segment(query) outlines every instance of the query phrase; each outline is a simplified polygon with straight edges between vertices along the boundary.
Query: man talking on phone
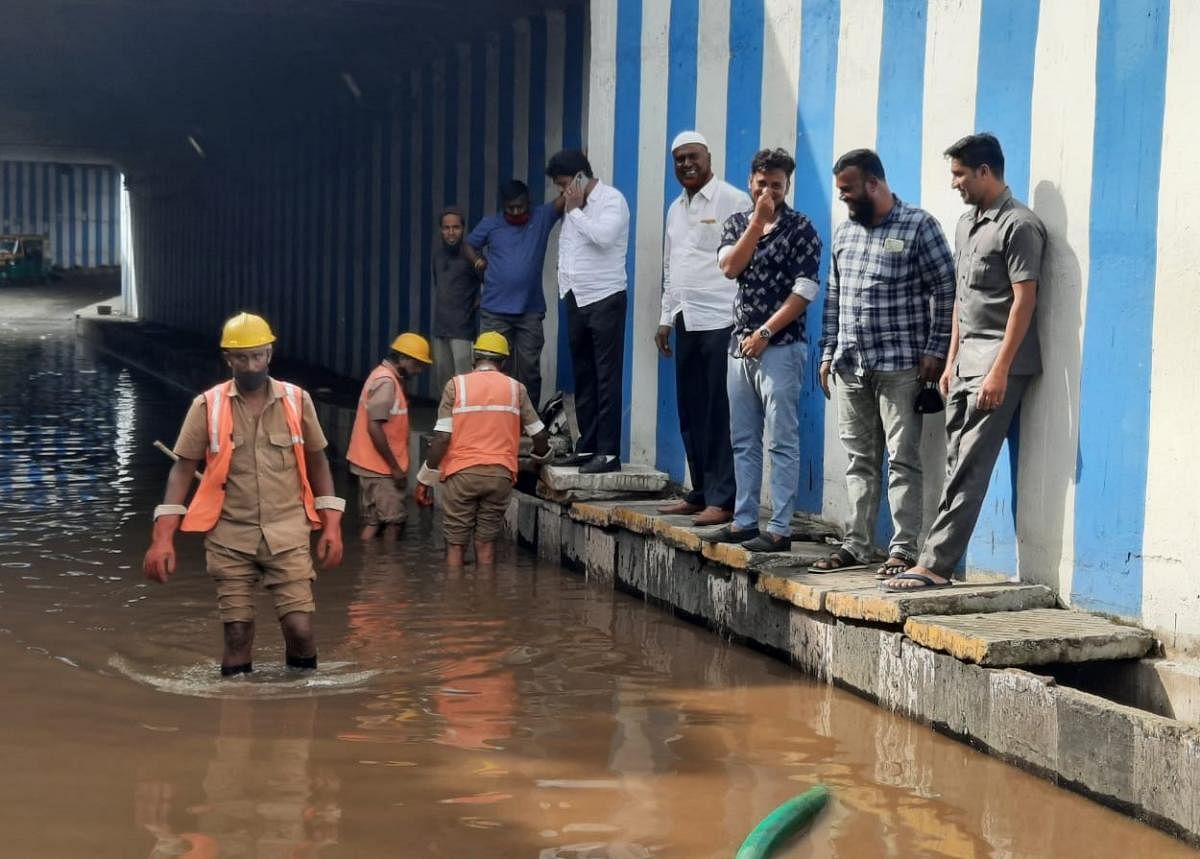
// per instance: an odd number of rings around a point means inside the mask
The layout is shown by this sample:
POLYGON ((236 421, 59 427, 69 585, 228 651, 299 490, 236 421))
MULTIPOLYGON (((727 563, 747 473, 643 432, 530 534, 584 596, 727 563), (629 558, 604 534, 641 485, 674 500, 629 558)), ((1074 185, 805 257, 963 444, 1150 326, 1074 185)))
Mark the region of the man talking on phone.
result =
POLYGON ((575 389, 575 405, 580 434, 573 456, 562 464, 579 466, 581 474, 620 471, 622 382, 627 297, 626 260, 630 213, 623 194, 594 177, 588 158, 579 150, 563 150, 550 157, 545 173, 561 191, 565 215, 559 243, 558 275, 559 295, 565 306, 575 389))

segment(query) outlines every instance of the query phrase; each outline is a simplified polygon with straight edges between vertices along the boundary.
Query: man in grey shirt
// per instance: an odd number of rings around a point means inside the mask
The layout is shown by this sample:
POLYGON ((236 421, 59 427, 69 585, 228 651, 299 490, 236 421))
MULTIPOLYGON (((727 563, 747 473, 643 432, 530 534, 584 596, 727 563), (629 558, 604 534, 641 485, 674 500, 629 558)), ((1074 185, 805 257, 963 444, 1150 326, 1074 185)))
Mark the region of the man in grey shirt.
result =
POLYGON ((465 224, 461 210, 449 205, 442 212, 439 218, 440 243, 434 248, 432 262, 432 275, 435 298, 435 312, 433 322, 435 371, 437 381, 442 386, 451 376, 470 372, 472 365, 472 349, 476 326, 475 318, 479 303, 480 279, 471 261, 462 251, 465 224))
POLYGON ((947 149, 953 186, 972 208, 960 218, 956 231, 956 302, 947 368, 939 383, 947 399, 947 474, 937 515, 915 567, 881 584, 884 589, 896 591, 949 586, 954 569, 962 559, 981 510, 995 462, 1029 382, 1042 368, 1034 313, 1046 232, 1038 216, 1014 198, 1004 180, 1004 157, 998 140, 991 134, 968 135, 947 149))

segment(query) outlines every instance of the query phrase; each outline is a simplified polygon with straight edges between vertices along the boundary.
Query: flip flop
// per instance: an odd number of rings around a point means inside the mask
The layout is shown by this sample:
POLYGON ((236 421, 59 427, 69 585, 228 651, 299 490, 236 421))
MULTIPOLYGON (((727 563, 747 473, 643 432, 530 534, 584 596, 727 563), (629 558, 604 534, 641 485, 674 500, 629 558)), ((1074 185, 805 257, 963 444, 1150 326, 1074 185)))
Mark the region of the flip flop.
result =
POLYGON ((870 568, 873 564, 865 564, 860 562, 852 555, 843 548, 839 548, 823 560, 826 566, 809 565, 807 572, 814 574, 825 574, 837 572, 843 572, 864 570, 870 568))
POLYGON ((881 581, 889 580, 911 569, 915 564, 903 558, 893 556, 887 561, 899 561, 902 563, 892 564, 885 562, 877 568, 875 578, 881 581))
POLYGON ((878 586, 880 590, 891 593, 913 593, 931 590, 949 588, 953 586, 953 581, 937 582, 927 575, 909 572, 903 572, 881 582, 878 586), (901 588, 890 587, 894 582, 902 580, 913 581, 919 581, 924 583, 921 587, 901 588))

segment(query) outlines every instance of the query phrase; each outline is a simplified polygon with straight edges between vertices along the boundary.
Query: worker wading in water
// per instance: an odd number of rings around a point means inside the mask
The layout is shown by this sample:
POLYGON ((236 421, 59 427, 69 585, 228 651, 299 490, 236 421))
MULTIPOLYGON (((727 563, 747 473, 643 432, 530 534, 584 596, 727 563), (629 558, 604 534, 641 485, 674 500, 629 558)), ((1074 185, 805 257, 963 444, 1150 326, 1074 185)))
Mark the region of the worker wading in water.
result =
POLYGON ((361 393, 347 455, 351 473, 357 477, 359 486, 359 516, 363 526, 360 535, 363 540, 372 540, 382 531, 391 539, 398 539, 402 534, 407 518, 405 494, 409 464, 409 430, 408 407, 404 389, 405 379, 421 374, 432 361, 430 343, 423 337, 414 333, 404 333, 395 338, 387 356, 368 376, 361 393))
POLYGON ((442 480, 443 525, 449 567, 461 567, 464 562, 466 546, 474 534, 475 558, 480 567, 495 563, 495 545, 518 471, 518 450, 522 430, 532 438, 534 462, 543 463, 549 459, 548 436, 523 384, 500 371, 509 354, 508 340, 496 331, 482 332, 474 344, 474 372, 453 377, 443 391, 428 457, 417 475, 416 500, 424 506, 432 505, 432 485, 442 480))
POLYGON ((310 547, 310 532, 320 529, 316 552, 324 570, 339 565, 342 555, 341 519, 346 502, 334 495, 334 483, 324 450, 327 444, 309 395, 297 386, 271 379, 268 373, 275 338, 264 318, 243 312, 225 322, 221 341, 222 355, 232 371, 232 380, 218 384, 193 400, 173 450, 178 458, 168 477, 164 502, 155 509, 152 542, 143 562, 146 577, 164 584, 175 571, 174 535, 179 530, 205 533, 206 565, 216 584, 220 616, 224 626, 223 677, 251 672, 255 628, 254 591, 260 580, 272 595, 285 642, 286 664, 293 669, 316 669, 317 655, 312 629, 314 564, 310 547), (200 460, 206 464, 200 484, 189 506, 183 506, 200 460))

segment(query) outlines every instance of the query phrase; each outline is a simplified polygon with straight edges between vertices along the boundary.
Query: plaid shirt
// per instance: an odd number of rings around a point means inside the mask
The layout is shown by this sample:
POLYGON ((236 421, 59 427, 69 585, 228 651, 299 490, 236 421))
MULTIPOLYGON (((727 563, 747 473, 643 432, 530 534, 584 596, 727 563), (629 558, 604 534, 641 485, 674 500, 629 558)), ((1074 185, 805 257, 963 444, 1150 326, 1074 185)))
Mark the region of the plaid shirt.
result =
POLYGON ((834 370, 859 375, 866 371, 894 371, 918 366, 922 354, 945 358, 949 347, 955 291, 954 260, 943 232, 935 217, 894 197, 893 207, 883 222, 871 228, 849 219, 838 226, 833 237, 829 280, 822 322, 821 361, 832 361, 834 370))
MULTIPOLYGON (((784 203, 771 230, 760 237, 750 263, 737 279, 738 285, 734 307, 734 331, 731 340, 731 354, 737 354, 740 339, 760 329, 793 293, 812 300, 819 288, 818 273, 822 244, 809 218, 784 203)), ((754 210, 732 214, 725 222, 718 259, 742 237, 748 227, 754 210)), ((806 314, 802 313, 797 319, 775 332, 770 341, 773 346, 806 340, 804 324, 806 314)))

